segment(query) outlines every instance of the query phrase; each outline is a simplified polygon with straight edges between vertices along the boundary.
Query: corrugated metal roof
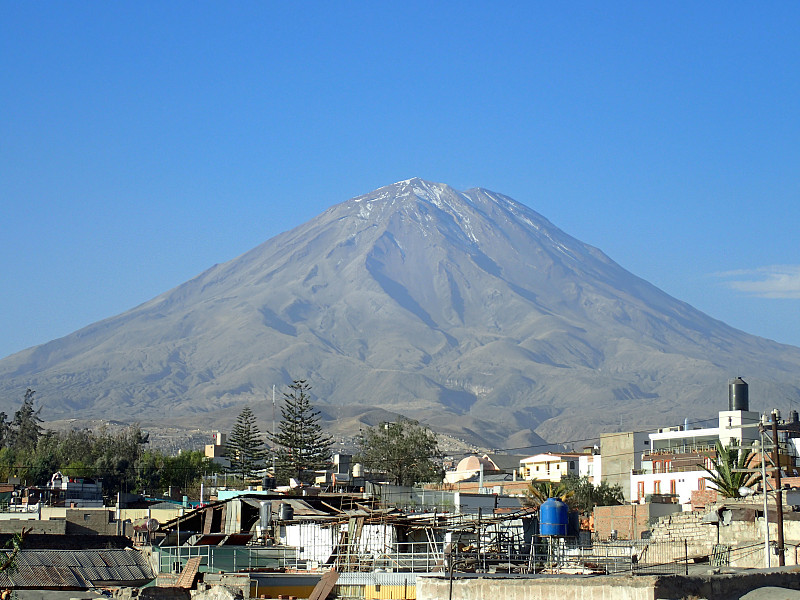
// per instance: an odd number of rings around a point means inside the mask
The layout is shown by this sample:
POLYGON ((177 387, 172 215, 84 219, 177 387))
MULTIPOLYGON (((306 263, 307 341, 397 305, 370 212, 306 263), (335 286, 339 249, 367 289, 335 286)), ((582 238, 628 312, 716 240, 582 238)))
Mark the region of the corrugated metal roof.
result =
POLYGON ((190 511, 190 507, 184 507, 182 504, 174 502, 160 502, 148 505, 149 510, 174 510, 177 512, 179 509, 184 508, 190 511))
POLYGON ((294 516, 327 516, 331 513, 315 509, 310 504, 303 500, 295 498, 287 497, 285 499, 273 501, 273 513, 277 515, 279 511, 277 508, 276 504, 286 503, 293 507, 294 516))
POLYGON ((23 550, 17 554, 13 569, 0 573, 0 587, 39 589, 88 589, 99 583, 112 582, 122 585, 139 585, 156 578, 146 558, 138 551, 129 549, 87 550, 78 551, 64 550, 23 550))

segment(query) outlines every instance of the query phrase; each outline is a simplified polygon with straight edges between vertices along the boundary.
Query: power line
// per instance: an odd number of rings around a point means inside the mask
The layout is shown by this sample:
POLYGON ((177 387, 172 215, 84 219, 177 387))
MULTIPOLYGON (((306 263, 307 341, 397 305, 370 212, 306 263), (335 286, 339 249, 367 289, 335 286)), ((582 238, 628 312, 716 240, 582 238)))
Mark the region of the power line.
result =
MULTIPOLYGON (((496 448, 493 453, 501 453, 528 449, 545 448, 553 446, 565 446, 578 443, 595 441, 600 439, 600 436, 593 436, 593 437, 569 440, 558 442, 546 442, 541 444, 537 444, 508 448, 496 448)), ((650 433, 657 433, 659 429, 663 429, 663 427, 656 427, 651 429, 616 432, 609 432, 600 434, 603 436, 612 436, 617 435, 621 436, 633 434, 650 433)), ((707 418, 687 422, 692 425, 716 420, 716 416, 707 418)), ((461 453, 453 453, 457 456, 467 456, 475 453, 470 452, 465 452, 461 453)))

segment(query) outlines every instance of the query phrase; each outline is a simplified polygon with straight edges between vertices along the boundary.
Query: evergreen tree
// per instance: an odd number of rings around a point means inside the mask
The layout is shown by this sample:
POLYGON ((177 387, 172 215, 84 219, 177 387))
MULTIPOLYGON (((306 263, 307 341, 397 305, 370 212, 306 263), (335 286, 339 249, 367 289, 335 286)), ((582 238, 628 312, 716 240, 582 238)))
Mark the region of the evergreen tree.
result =
POLYGON ((256 471, 262 468, 266 454, 264 443, 260 437, 260 431, 256 423, 256 418, 250 407, 245 407, 239 415, 235 424, 229 436, 226 448, 226 455, 230 463, 229 472, 240 475, 243 479, 253 476, 256 471))
POLYGON ((281 408, 281 419, 277 431, 272 438, 277 457, 276 464, 276 479, 279 484, 286 484, 291 477, 303 482, 310 482, 313 478, 313 471, 326 468, 330 460, 332 439, 329 435, 323 433, 318 412, 311 404, 308 392, 311 388, 305 380, 293 380, 288 392, 284 392, 284 402, 281 408))
POLYGON ((17 452, 30 452, 35 449, 38 441, 42 434, 41 419, 39 415, 40 410, 34 410, 34 399, 35 391, 29 388, 25 392, 22 406, 15 412, 13 420, 9 427, 9 432, 10 444, 17 452))
POLYGON ((443 476, 441 468, 437 461, 440 455, 435 434, 427 428, 415 421, 403 418, 393 423, 385 423, 367 430, 362 435, 359 441, 360 450, 357 459, 372 471, 384 471, 394 484, 408 486, 423 482, 440 482, 443 476))
POLYGON ((4 447, 8 447, 10 443, 10 424, 8 421, 8 417, 5 412, 0 412, 0 448, 4 447))

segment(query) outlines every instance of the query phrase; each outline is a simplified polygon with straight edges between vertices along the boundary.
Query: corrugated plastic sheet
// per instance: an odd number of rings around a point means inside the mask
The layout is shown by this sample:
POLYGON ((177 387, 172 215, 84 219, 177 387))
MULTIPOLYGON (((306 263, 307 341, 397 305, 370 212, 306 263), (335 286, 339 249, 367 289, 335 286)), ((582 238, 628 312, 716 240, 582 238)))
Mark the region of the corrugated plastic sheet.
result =
POLYGON ((372 585, 401 586, 405 584, 410 585, 416 585, 417 573, 409 572, 399 572, 395 573, 387 572, 341 572, 337 581, 337 585, 355 585, 359 586, 372 585))
POLYGON ((77 551, 57 550, 21 550, 18 554, 13 568, 4 572, 0 572, 0 587, 87 589, 100 582, 114 582, 121 585, 136 584, 152 580, 155 576, 148 562, 142 554, 134 550, 118 550, 110 549, 77 551))

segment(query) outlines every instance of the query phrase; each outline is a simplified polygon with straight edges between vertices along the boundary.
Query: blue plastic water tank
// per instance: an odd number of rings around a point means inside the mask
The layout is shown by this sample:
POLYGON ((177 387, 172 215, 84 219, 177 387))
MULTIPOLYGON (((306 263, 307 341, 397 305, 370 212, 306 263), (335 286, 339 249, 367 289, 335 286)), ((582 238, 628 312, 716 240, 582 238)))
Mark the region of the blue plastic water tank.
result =
POLYGON ((545 502, 541 504, 539 512, 540 528, 540 535, 545 536, 567 536, 568 514, 568 508, 567 504, 555 498, 548 498, 545 502))

